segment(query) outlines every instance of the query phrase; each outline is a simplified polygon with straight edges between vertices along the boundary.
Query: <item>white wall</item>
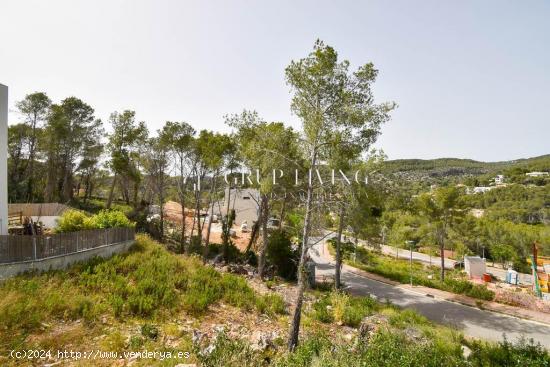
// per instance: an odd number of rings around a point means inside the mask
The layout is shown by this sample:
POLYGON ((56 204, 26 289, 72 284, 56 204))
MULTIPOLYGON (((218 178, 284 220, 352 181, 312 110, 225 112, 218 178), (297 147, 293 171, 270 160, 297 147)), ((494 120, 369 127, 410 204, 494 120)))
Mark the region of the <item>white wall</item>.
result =
POLYGON ((0 235, 8 234, 8 204, 7 200, 8 196, 7 185, 7 141, 8 143, 7 135, 8 133, 7 128, 8 106, 8 87, 0 84, 0 235))

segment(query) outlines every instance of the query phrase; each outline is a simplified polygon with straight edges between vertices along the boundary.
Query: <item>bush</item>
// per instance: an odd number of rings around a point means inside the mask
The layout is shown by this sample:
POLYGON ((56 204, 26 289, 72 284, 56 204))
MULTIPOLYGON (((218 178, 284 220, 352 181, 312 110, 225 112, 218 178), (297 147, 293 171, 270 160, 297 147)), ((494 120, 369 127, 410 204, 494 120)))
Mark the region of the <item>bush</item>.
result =
POLYGON ((446 278, 444 282, 445 286, 440 288, 459 294, 463 294, 473 298, 485 300, 493 300, 495 295, 493 291, 489 290, 485 285, 474 284, 467 280, 458 279, 446 278))
POLYGON ((59 219, 56 229, 56 232, 62 233, 65 232, 72 232, 79 231, 86 228, 87 222, 90 217, 83 212, 76 210, 66 210, 59 219))
POLYGON ((202 256, 203 249, 202 248, 202 238, 199 236, 195 236, 190 237, 189 244, 187 250, 188 255, 189 254, 194 254, 202 256))
POLYGON ((376 302, 371 297, 354 297, 342 292, 333 291, 330 295, 323 297, 313 304, 313 308, 312 317, 317 320, 326 323, 338 322, 344 325, 354 327, 358 327, 364 317, 370 315, 377 306, 376 302))
POLYGON ((266 252, 267 261, 274 266, 278 275, 288 280, 292 280, 296 278, 298 258, 298 253, 292 249, 292 243, 290 239, 284 231, 275 230, 270 235, 266 252))
POLYGON ((313 311, 311 316, 315 319, 323 323, 332 323, 334 320, 332 309, 331 301, 328 296, 324 296, 318 300, 313 304, 313 311))
POLYGON ((54 229, 58 233, 72 232, 89 229, 98 229, 118 227, 134 227, 134 224, 122 212, 114 210, 102 210, 98 213, 92 216, 89 216, 83 212, 76 210, 68 210, 59 218, 57 227, 54 229))
POLYGON ((550 356, 546 350, 539 344, 535 344, 532 339, 528 340, 521 338, 514 344, 505 339, 501 342, 494 344, 478 341, 473 341, 469 346, 473 350, 468 360, 474 366, 486 366, 535 367, 550 366, 550 356))
POLYGON ((141 327, 141 335, 147 338, 152 340, 156 340, 158 338, 159 334, 159 330, 156 326, 148 324, 143 324, 141 327))
MULTIPOLYGON (((227 245, 227 262, 237 262, 243 259, 243 255, 240 251, 234 244, 232 241, 227 245)), ((209 258, 213 258, 218 255, 223 254, 224 250, 224 244, 217 244, 211 243, 207 246, 209 246, 208 255, 209 258)), ((204 247, 199 247, 202 249, 204 247)))
POLYGON ((271 293, 262 296, 258 296, 255 301, 255 306, 258 312, 265 314, 272 315, 277 314, 281 314, 281 315, 286 313, 286 306, 283 299, 280 295, 271 293))
MULTIPOLYGON (((352 255, 355 251, 355 246, 353 242, 349 241, 344 241, 342 237, 340 244, 340 248, 342 259, 350 259, 352 255)), ((332 238, 327 241, 336 251, 337 238, 332 238)))
POLYGON ((89 218, 87 226, 90 228, 101 229, 105 228, 124 227, 133 227, 134 225, 126 216, 125 214, 120 211, 112 210, 102 210, 90 218, 89 218))

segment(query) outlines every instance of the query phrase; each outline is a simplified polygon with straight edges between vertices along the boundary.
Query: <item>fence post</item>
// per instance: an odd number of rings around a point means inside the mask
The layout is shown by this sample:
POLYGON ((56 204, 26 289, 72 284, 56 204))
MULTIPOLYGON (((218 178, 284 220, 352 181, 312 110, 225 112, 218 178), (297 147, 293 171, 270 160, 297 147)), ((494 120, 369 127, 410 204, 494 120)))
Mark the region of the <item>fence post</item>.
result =
POLYGON ((36 240, 36 236, 32 236, 33 253, 33 260, 37 260, 37 255, 36 240))

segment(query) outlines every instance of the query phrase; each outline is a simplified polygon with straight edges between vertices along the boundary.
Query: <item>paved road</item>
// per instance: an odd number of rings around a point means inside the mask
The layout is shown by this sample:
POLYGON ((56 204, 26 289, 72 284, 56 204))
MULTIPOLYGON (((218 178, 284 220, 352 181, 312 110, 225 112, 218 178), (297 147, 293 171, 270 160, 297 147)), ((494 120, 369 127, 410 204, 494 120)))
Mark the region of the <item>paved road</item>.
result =
MULTIPOLYGON (((380 300, 388 299, 394 304, 402 307, 414 309, 434 322, 453 326, 462 331, 465 335, 477 338, 495 341, 501 340, 504 333, 508 340, 515 340, 522 336, 533 339, 550 349, 550 325, 543 324, 506 315, 486 311, 456 303, 432 298, 420 293, 372 280, 349 272, 344 269, 342 273, 342 280, 350 287, 350 291, 357 295, 374 295, 380 300)), ((309 255, 316 263, 316 271, 319 276, 334 276, 334 264, 326 260, 322 253, 323 247, 321 242, 311 249, 309 255)))

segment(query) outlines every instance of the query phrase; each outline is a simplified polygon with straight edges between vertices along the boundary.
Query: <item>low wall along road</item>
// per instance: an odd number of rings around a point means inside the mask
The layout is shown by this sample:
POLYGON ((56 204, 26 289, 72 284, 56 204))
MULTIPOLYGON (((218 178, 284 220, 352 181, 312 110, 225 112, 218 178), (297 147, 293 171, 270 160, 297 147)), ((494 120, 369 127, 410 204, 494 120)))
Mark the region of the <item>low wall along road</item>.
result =
POLYGON ((117 253, 127 251, 134 242, 135 233, 133 228, 109 228, 39 236, 20 236, 6 235, 0 236, 0 279, 5 279, 20 273, 28 271, 46 271, 52 269, 63 269, 76 262, 84 261, 96 256, 109 257, 117 253))

